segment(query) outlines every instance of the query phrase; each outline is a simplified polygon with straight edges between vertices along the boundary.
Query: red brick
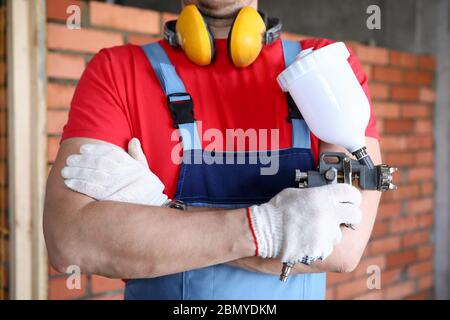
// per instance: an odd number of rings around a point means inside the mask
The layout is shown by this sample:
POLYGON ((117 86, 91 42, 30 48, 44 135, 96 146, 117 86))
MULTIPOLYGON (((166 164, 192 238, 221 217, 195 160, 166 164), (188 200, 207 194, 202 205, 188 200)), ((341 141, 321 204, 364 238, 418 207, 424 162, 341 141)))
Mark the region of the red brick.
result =
POLYGON ((392 233, 402 232, 409 231, 416 228, 418 223, 418 218, 415 216, 407 216, 405 217, 397 218, 390 221, 390 229, 392 233))
POLYGON ((383 290, 374 289, 372 290, 371 290, 367 293, 362 294, 355 297, 354 299, 357 300, 381 300, 383 296, 382 291, 383 290))
POLYGON ((48 39, 48 47, 51 49, 57 49, 84 52, 95 53, 104 48, 123 44, 123 38, 121 34, 111 32, 95 30, 84 28, 79 30, 75 29, 67 29, 65 25, 53 24, 51 23, 47 25, 48 39))
POLYGON ((124 294, 122 293, 118 294, 110 295, 98 296, 94 298, 92 299, 94 300, 124 300, 124 294))
POLYGON ((335 291, 335 295, 336 299, 346 299, 355 297, 362 293, 363 293, 368 290, 367 285, 367 281, 366 277, 363 278, 354 280, 344 283, 337 285, 335 291))
POLYGON ((418 290, 423 290, 431 288, 433 285, 433 274, 428 274, 419 279, 418 286, 418 290))
POLYGON ((70 15, 66 12, 68 7, 72 5, 77 5, 81 10, 81 15, 83 15, 83 1, 73 0, 47 0, 46 3, 46 10, 47 18, 52 19, 65 21, 69 16, 70 15))
POLYGON ((416 159, 416 164, 419 165, 423 165, 434 164, 434 152, 431 150, 426 150, 424 151, 418 150, 415 157, 416 159))
POLYGON ((436 66, 436 59, 432 56, 425 56, 425 55, 419 57, 419 66, 421 69, 428 70, 435 70, 436 66))
POLYGON ((79 79, 84 70, 85 66, 85 59, 81 56, 63 54, 55 53, 49 53, 47 60, 47 75, 50 77, 68 79, 79 79))
POLYGON ((385 289, 384 292, 384 298, 390 300, 403 298, 413 293, 415 289, 413 281, 407 281, 392 286, 385 289))
POLYGON ((0 44, 3 44, 1 45, 0 46, 0 57, 5 55, 6 49, 6 44, 5 46, 6 41, 5 32, 4 33, 5 28, 4 27, 6 19, 2 17, 5 17, 5 13, 2 13, 0 12, 2 19, 0 19, 0 31, 1 29, 0 36, 0 44))
POLYGON ((379 205, 377 219, 381 218, 381 219, 389 217, 398 216, 401 214, 401 209, 402 207, 400 202, 393 202, 387 203, 384 201, 379 205))
POLYGON ((93 275, 91 278, 91 289, 94 294, 98 293, 123 289, 124 285, 123 281, 119 279, 111 279, 99 276, 93 275))
POLYGON ((89 5, 90 21, 91 25, 96 26, 107 27, 120 30, 151 34, 160 34, 160 17, 158 12, 154 11, 110 4, 97 2, 90 2, 89 5))
POLYGON ((423 292, 416 293, 406 297, 405 299, 410 300, 426 300, 428 296, 426 292, 425 291, 423 292))
POLYGON ((333 300, 334 298, 334 288, 329 288, 329 286, 326 290, 326 300, 333 300))
POLYGON ((421 194, 426 196, 433 195, 434 193, 434 182, 423 182, 421 186, 421 194))
POLYGON ((416 250, 407 250, 409 251, 404 251, 392 253, 387 255, 387 261, 386 259, 387 266, 388 268, 393 267, 398 267, 407 265, 416 260, 417 254, 416 250))
POLYGON ((407 71, 404 76, 405 82, 406 83, 413 84, 424 85, 428 86, 432 84, 433 80, 433 74, 429 72, 427 72, 421 71, 423 72, 415 71, 407 71))
POLYGON ((50 108, 69 108, 75 89, 75 86, 55 83, 47 83, 47 106, 50 108))
MULTIPOLYGON (((7 187, 3 186, 2 186, 0 190, 0 195, 1 199, 0 206, 2 209, 8 209, 9 207, 8 202, 9 200, 7 187)), ((8 218, 7 215, 4 215, 3 220, 5 221, 0 222, 0 223, 4 225, 8 225, 7 218, 8 218)), ((5 251, 7 251, 9 247, 7 246, 5 246, 5 251)), ((5 181, 6 180, 1 181, 4 183, 5 181)))
POLYGON ((370 247, 370 252, 373 256, 374 255, 382 253, 386 253, 398 250, 401 246, 401 238, 398 236, 393 236, 389 237, 375 240, 373 240, 369 243, 370 247))
POLYGON ((410 232, 404 235, 402 241, 402 246, 405 247, 416 246, 416 245, 425 243, 429 241, 429 231, 427 230, 425 231, 420 231, 410 232))
POLYGON ((419 181, 424 181, 433 180, 434 178, 434 167, 417 167, 409 170, 408 177, 408 181, 412 182, 419 181))
POLYGON ((48 297, 49 300, 67 300, 72 299, 79 298, 84 296, 86 291, 86 276, 82 274, 81 279, 81 289, 68 289, 66 283, 68 277, 56 278, 49 280, 48 297))
POLYGON ((411 199, 408 203, 408 213, 410 214, 414 214, 425 213, 430 211, 433 210, 434 206, 434 199, 432 198, 425 198, 421 199, 411 199))
POLYGON ((5 88, 1 87, 0 88, 0 109, 6 109, 7 106, 6 101, 6 94, 7 96, 5 88))
POLYGON ((433 272, 433 262, 431 261, 424 261, 426 262, 421 262, 410 265, 407 270, 408 277, 415 278, 422 275, 433 272))
POLYGON ((422 149, 431 149, 433 146, 433 137, 429 135, 423 136, 425 135, 419 135, 415 136, 410 136, 406 138, 406 147, 409 149, 415 149, 413 150, 422 149))
POLYGON ((142 45, 159 41, 160 39, 161 38, 145 35, 139 35, 133 34, 128 36, 128 42, 134 44, 138 45, 142 45))
POLYGON ((346 282, 353 278, 353 274, 351 273, 337 273, 332 272, 328 273, 326 278, 327 286, 331 286, 335 285, 339 283, 346 282))
POLYGON ((6 65, 5 61, 4 61, 0 59, 0 86, 4 85, 6 82, 6 65))
POLYGON ((418 60, 417 56, 413 54, 404 52, 395 51, 391 51, 390 54, 390 64, 403 67, 414 68, 417 66, 418 60))
POLYGON ((428 103, 435 103, 436 97, 435 91, 432 89, 424 87, 423 86, 420 90, 419 97, 421 102, 428 103))
POLYGON ((392 166, 398 167, 403 166, 407 166, 412 165, 416 163, 416 153, 412 152, 391 152, 389 153, 383 157, 384 161, 385 162, 392 166))
POLYGON ((53 111, 51 110, 47 112, 47 127, 48 133, 53 134, 60 134, 65 124, 67 123, 68 113, 67 111, 53 111))
POLYGON ((419 100, 419 88, 414 87, 398 86, 393 86, 391 90, 391 95, 393 100, 404 101, 415 101, 419 100))
POLYGON ((402 117, 407 118, 423 118, 430 117, 432 114, 432 109, 430 106, 422 104, 405 104, 400 107, 400 113, 402 117))
POLYGON ((419 228, 430 228, 433 226, 434 218, 433 214, 431 213, 427 214, 420 215, 418 218, 419 220, 418 222, 419 228))
POLYGON ((397 83, 401 83, 403 80, 403 73, 401 69, 389 68, 391 67, 374 66, 373 68, 373 72, 372 79, 375 80, 383 82, 397 83))
POLYGON ((389 226, 387 222, 381 222, 377 221, 374 226, 371 234, 372 238, 376 238, 384 235, 388 233, 389 229, 389 226))
POLYGON ((346 46, 349 46, 353 52, 361 62, 383 65, 387 64, 389 60, 389 52, 387 49, 383 48, 366 46, 354 43, 348 42, 346 46))
POLYGON ((3 110, 1 111, 0 112, 0 124, 3 124, 1 125, 0 126, 0 135, 5 137, 7 129, 6 123, 7 125, 7 112, 3 110), (6 125, 3 125, 4 124, 6 125))
POLYGON ((364 72, 369 79, 372 78, 373 70, 373 68, 371 64, 363 63, 361 65, 364 72))
POLYGON ((394 269, 384 270, 381 275, 381 284, 382 288, 383 288, 400 280, 402 275, 402 268, 396 268, 394 269))
POLYGON ((383 135, 380 142, 381 148, 384 152, 389 151, 398 151, 405 150, 407 145, 407 141, 406 139, 402 137, 392 136, 385 136, 383 135))
POLYGON ((5 162, 0 162, 0 183, 4 183, 2 182, 6 181, 7 177, 7 167, 5 162))
POLYGON ((48 274, 51 276, 58 275, 58 276, 63 274, 61 273, 56 270, 50 265, 48 267, 48 274))
POLYGON ((379 119, 381 118, 377 117, 376 126, 377 132, 382 133, 384 132, 384 119, 379 119))
POLYGON ((162 12, 161 15, 161 19, 163 24, 169 21, 178 19, 178 15, 174 13, 166 12, 162 12))
POLYGON ((398 118, 400 114, 400 108, 399 104, 388 102, 374 102, 373 105, 373 111, 374 115, 378 118, 398 118))
POLYGON ((50 162, 54 162, 54 161, 56 158, 57 153, 59 149, 59 143, 61 138, 59 137, 49 137, 47 143, 47 160, 50 162))
POLYGON ((378 99, 385 100, 383 99, 388 99, 390 96, 389 85, 381 83, 376 83, 370 82, 369 85, 369 89, 371 97, 375 100, 378 99))
POLYGON ((434 252, 434 248, 432 244, 428 245, 420 246, 417 250, 417 256, 419 260, 429 259, 432 258, 434 252))
POLYGON ((421 134, 425 134, 427 133, 431 134, 433 131, 433 124, 431 120, 419 120, 415 122, 414 127, 414 132, 421 134))
POLYGON ((410 120, 385 120, 384 123, 384 132, 388 134, 393 133, 391 134, 406 133, 410 133, 414 128, 414 121, 410 120))
POLYGON ((391 201, 409 199, 417 197, 420 193, 420 188, 419 184, 410 184, 406 185, 399 185, 397 190, 394 192, 388 192, 384 193, 382 197, 386 201, 391 201))
POLYGON ((377 256, 375 257, 364 258, 355 269, 352 273, 355 278, 370 275, 371 273, 372 272, 368 273, 368 268, 371 266, 377 266, 380 270, 384 269, 386 264, 385 257, 386 256, 377 256))

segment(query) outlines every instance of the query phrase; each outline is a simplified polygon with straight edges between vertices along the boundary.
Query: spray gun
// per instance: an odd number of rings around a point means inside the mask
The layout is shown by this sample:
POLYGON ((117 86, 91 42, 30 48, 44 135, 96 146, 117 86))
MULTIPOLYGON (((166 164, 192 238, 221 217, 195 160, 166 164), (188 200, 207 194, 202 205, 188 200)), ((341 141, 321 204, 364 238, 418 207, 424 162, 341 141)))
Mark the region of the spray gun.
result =
MULTIPOLYGON (((317 187, 332 183, 355 183, 362 189, 384 191, 397 188, 393 183, 393 174, 397 169, 384 164, 375 166, 366 150, 365 143, 365 132, 370 116, 370 104, 360 84, 347 60, 350 54, 344 43, 338 42, 316 50, 310 49, 303 50, 296 58, 294 62, 283 71, 277 78, 279 84, 283 91, 289 93, 302 115, 309 128, 319 139, 328 143, 342 146, 348 150, 357 160, 352 159, 344 153, 338 152, 326 152, 319 155, 318 170, 305 172, 296 169, 295 176, 299 188, 317 187)), ((280 280, 285 282, 295 263, 289 262, 283 264, 280 280)), ((312 257, 304 257, 301 262, 308 265, 316 259, 312 257)), ((354 228, 350 224, 345 227, 354 228)))

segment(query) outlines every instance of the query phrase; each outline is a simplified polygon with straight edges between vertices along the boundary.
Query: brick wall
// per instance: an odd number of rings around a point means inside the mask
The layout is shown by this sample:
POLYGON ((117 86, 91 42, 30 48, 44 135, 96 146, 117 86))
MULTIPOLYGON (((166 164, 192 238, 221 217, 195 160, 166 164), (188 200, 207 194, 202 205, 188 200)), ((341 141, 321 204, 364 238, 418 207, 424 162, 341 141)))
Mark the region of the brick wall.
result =
POLYGON ((0 300, 8 298, 8 278, 7 274, 8 268, 7 260, 8 237, 8 206, 7 202, 8 194, 7 189, 8 185, 7 158, 7 121, 6 98, 6 13, 6 0, 0 0, 0 300))
MULTIPOLYGON (((433 281, 432 265, 433 247, 431 240, 431 230, 433 223, 433 169, 433 156, 432 116, 434 100, 433 81, 435 62, 432 57, 414 55, 407 53, 349 43, 361 62, 370 79, 370 87, 382 142, 383 157, 385 162, 400 167, 398 191, 384 194, 371 241, 360 265, 355 272, 348 274, 329 274, 327 296, 331 299, 363 298, 374 299, 415 298, 421 299, 430 298, 433 281), (382 290, 368 290, 366 285, 367 277, 366 270, 369 265, 378 265, 382 271, 382 290)), ((140 44, 149 42, 160 36, 163 22, 174 15, 92 2, 57 0, 48 0, 47 12, 48 17, 48 161, 50 166, 55 157, 62 128, 66 121, 69 105, 77 80, 91 57, 101 48, 130 42, 140 44), (69 4, 78 4, 82 9, 82 30, 69 30, 65 27, 66 9, 69 4)), ((82 276, 82 290, 69 291, 65 287, 65 276, 50 269, 49 299, 93 298, 98 299, 121 298, 122 283, 118 280, 110 280, 96 276, 82 276)), ((290 38, 299 38, 292 34, 285 34, 290 38)))
POLYGON ((379 299, 421 299, 432 298, 433 274, 433 252, 432 235, 434 202, 433 201, 434 187, 433 176, 434 172, 432 120, 435 95, 433 88, 435 61, 433 57, 416 55, 380 48, 371 48, 357 44, 349 44, 361 61, 370 80, 370 86, 373 102, 373 109, 378 121, 378 128, 381 135, 381 147, 384 162, 398 167, 400 172, 396 176, 399 186, 397 192, 390 192, 383 195, 373 233, 360 265, 352 274, 328 274, 328 298, 333 299, 362 298, 379 299), (377 265, 381 267, 381 290, 368 290, 366 286, 367 277, 366 270, 369 265, 377 265))

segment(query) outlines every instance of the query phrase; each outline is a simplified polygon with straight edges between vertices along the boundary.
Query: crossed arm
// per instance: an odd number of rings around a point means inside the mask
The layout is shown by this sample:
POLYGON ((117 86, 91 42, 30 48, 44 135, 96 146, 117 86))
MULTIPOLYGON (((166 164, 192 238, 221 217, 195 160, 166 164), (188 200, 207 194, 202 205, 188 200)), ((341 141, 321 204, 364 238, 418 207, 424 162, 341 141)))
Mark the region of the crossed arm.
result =
MULTIPOLYGON (((183 212, 173 209, 108 201, 97 201, 85 195, 74 192, 65 187, 60 173, 68 156, 78 152, 81 145, 87 143, 106 143, 98 140, 82 138, 73 138, 62 142, 57 158, 48 178, 44 215, 44 230, 50 261, 58 271, 65 272, 68 265, 78 265, 84 273, 92 273, 114 278, 139 278, 160 276, 221 263, 227 263, 254 271, 277 274, 280 270, 280 261, 253 257, 254 251, 253 239, 244 209, 230 210, 203 210, 183 212)), ((353 270, 357 265, 369 238, 375 218, 380 195, 377 191, 363 191, 363 200, 362 204, 363 220, 356 230, 343 230, 343 239, 335 248, 331 256, 322 262, 317 262, 310 266, 297 265, 294 272, 298 273, 327 271, 346 272, 353 270)), ((381 162, 378 141, 367 137, 367 149, 376 164, 381 162)), ((320 151, 343 150, 334 146, 323 144, 320 151)))

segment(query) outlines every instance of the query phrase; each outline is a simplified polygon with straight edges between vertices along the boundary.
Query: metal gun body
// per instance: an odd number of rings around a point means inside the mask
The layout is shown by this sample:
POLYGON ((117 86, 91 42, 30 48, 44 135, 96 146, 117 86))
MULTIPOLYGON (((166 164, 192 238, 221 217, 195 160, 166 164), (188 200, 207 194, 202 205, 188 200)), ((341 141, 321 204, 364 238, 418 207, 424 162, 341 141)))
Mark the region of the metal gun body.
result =
MULTIPOLYGON (((341 152, 324 152, 319 156, 318 170, 303 172, 297 169, 295 173, 295 178, 299 188, 305 188, 318 187, 335 183, 343 183, 352 184, 355 182, 361 189, 368 190, 376 190, 384 192, 388 190, 397 189, 393 182, 393 173, 397 171, 397 168, 393 168, 383 164, 375 166, 367 166, 368 158, 364 161, 351 159, 349 156, 341 152)), ((284 263, 280 278, 283 282, 287 281, 289 273, 295 264, 291 262, 289 263, 284 263)), ((302 259, 302 263, 309 264, 308 261, 315 261, 315 259, 302 259)), ((354 229, 350 224, 345 226, 354 229)))
POLYGON ((382 164, 370 168, 362 164, 357 160, 352 159, 344 153, 338 152, 327 152, 321 154, 319 158, 318 171, 314 171, 302 172, 296 169, 296 181, 299 183, 298 188, 315 187, 323 186, 327 184, 338 183, 344 183, 351 184, 355 181, 361 189, 368 190, 375 190, 384 191, 397 188, 392 182, 392 174, 398 169, 382 164))

